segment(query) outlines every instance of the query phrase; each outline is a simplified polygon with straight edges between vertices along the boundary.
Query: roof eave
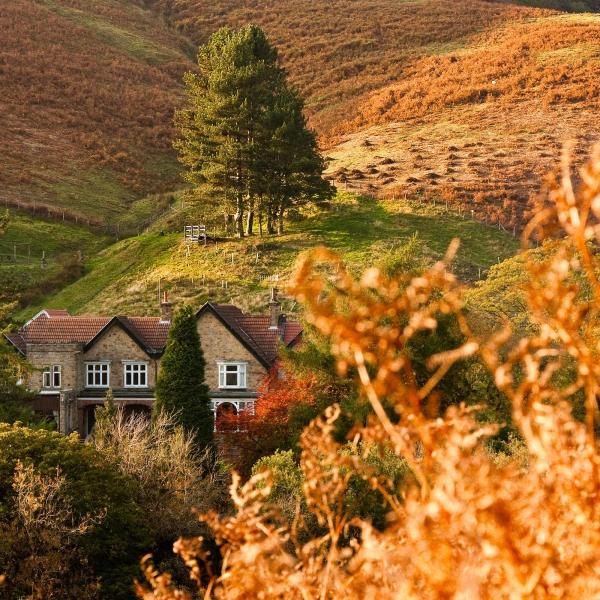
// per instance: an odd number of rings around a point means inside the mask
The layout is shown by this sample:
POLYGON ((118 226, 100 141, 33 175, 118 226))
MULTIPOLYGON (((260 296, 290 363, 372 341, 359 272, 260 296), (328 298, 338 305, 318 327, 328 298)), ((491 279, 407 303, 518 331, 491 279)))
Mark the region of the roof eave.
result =
POLYGON ((6 339, 12 347, 13 347, 24 357, 26 356, 26 352, 23 352, 21 348, 19 348, 17 344, 10 339, 7 334, 3 334, 4 339, 6 339))
POLYGON ((197 320, 205 312, 209 311, 217 317, 217 318, 236 339, 267 369, 269 369, 274 365, 264 357, 257 353, 255 349, 250 346, 244 338, 240 336, 222 316, 212 303, 206 302, 196 313, 197 320))

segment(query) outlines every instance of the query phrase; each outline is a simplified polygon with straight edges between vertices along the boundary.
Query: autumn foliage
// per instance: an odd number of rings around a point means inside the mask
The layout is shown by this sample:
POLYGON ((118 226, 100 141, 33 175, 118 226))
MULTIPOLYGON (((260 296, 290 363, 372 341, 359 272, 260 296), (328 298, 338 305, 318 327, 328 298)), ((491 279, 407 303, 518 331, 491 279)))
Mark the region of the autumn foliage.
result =
POLYGON ((315 393, 318 387, 316 379, 309 375, 300 376, 289 373, 282 377, 281 372, 273 369, 259 387, 254 414, 246 411, 236 414, 226 410, 217 417, 217 439, 223 449, 231 456, 236 468, 247 475, 256 461, 260 458, 289 445, 290 433, 290 416, 299 405, 313 406, 315 402, 315 393))
MULTIPOLYGON (((236 477, 230 490, 237 512, 225 518, 213 513, 201 516, 214 530, 224 560, 220 573, 204 570, 211 558, 201 552, 201 539, 179 541, 174 548, 186 561, 205 598, 515 598, 591 598, 600 595, 600 509, 596 498, 600 489, 598 449, 594 428, 600 384, 597 319, 600 302, 600 286, 594 249, 600 238, 600 154, 581 174, 583 186, 575 193, 566 160, 561 183, 553 188, 526 232, 525 239, 535 231, 561 232, 563 240, 548 260, 527 262, 532 281, 525 292, 537 331, 530 337, 514 340, 508 327, 486 340, 472 334, 462 306, 463 290, 446 266, 457 246, 450 247, 447 258, 416 279, 390 279, 371 268, 357 281, 345 269, 337 257, 324 249, 312 253, 299 265, 292 289, 307 308, 308 318, 331 339, 340 370, 356 369, 363 394, 375 413, 366 425, 357 425, 349 438, 355 451, 349 452, 331 438, 340 409, 334 406, 304 430, 301 461, 306 504, 326 533, 303 544, 269 505, 270 475, 264 471, 242 486, 236 477), (497 428, 475 422, 473 411, 463 405, 451 407, 443 418, 428 418, 428 406, 437 403, 436 385, 453 364, 477 353, 492 371, 496 384, 512 401, 513 417, 528 451, 525 456, 493 458, 483 443, 497 428), (435 330, 440 315, 455 314, 467 341, 430 358, 431 377, 422 386, 416 383, 411 362, 404 349, 419 332, 435 330), (358 474, 384 495, 389 507, 388 526, 380 532, 368 522, 345 514, 342 501, 351 477, 358 474), (409 464, 413 475, 398 489, 371 471, 364 457, 374 450, 391 451, 409 464), (584 424, 571 416, 571 401, 581 395, 587 411, 584 424), (568 383, 558 375, 568 366, 572 371, 568 383)), ((190 592, 173 590, 169 578, 145 563, 150 588, 137 587, 144 600, 191 599, 190 592)))

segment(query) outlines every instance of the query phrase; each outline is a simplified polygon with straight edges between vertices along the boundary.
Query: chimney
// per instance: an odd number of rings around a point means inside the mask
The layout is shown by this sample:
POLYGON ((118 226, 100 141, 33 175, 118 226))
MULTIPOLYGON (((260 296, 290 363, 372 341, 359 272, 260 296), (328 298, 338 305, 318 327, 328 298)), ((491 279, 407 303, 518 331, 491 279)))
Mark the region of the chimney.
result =
POLYGON ((270 323, 269 330, 279 330, 279 321, 281 313, 281 305, 277 298, 277 289, 273 287, 271 290, 271 298, 269 303, 270 317, 270 323))
POLYGON ((163 298, 160 305, 161 311, 161 322, 171 322, 173 310, 172 305, 168 298, 168 293, 165 291, 163 294, 163 298))

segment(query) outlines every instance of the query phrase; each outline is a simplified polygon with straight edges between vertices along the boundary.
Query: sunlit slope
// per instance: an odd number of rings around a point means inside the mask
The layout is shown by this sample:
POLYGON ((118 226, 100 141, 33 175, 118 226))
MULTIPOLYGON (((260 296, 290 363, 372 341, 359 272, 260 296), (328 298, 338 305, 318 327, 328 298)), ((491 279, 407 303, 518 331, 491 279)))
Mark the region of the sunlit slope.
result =
POLYGON ((576 162, 588 154, 591 146, 600 140, 600 14, 570 14, 537 18, 525 23, 513 23, 476 37, 468 48, 430 56, 417 61, 396 83, 365 98, 356 117, 346 120, 337 146, 328 152, 334 159, 329 170, 338 183, 352 190, 387 196, 418 195, 424 197, 441 196, 463 209, 510 228, 523 224, 529 196, 538 190, 541 178, 555 166, 564 143, 571 139, 580 142, 574 154, 576 162))
MULTIPOLYGON (((357 273, 372 265, 402 271, 405 260, 427 263, 442 257, 453 238, 458 237, 463 241, 454 266, 455 273, 465 281, 472 281, 484 276, 490 266, 512 255, 519 245, 511 235, 464 217, 441 206, 427 207, 411 202, 385 202, 342 193, 330 210, 320 211, 298 222, 291 223, 288 232, 283 236, 226 241, 188 249, 180 233, 162 234, 160 228, 115 244, 87 263, 87 274, 80 280, 41 302, 40 306, 65 307, 75 312, 158 314, 158 289, 170 290, 172 299, 178 304, 185 302, 198 306, 206 300, 233 302, 250 310, 264 308, 270 284, 284 287, 299 254, 322 243, 341 254, 352 269, 357 273)), ((291 300, 285 303, 285 311, 299 310, 291 300)), ((32 307, 20 314, 23 319, 38 307, 32 307)))
POLYGON ((206 41, 212 32, 224 25, 236 27, 252 22, 263 27, 277 46, 293 82, 307 98, 307 105, 312 123, 323 137, 353 110, 355 101, 362 95, 395 81, 407 67, 420 57, 459 49, 467 46, 472 35, 508 23, 543 15, 542 11, 512 4, 473 0, 300 0, 294 2, 254 0, 148 0, 149 5, 166 16, 169 22, 199 43, 206 41))

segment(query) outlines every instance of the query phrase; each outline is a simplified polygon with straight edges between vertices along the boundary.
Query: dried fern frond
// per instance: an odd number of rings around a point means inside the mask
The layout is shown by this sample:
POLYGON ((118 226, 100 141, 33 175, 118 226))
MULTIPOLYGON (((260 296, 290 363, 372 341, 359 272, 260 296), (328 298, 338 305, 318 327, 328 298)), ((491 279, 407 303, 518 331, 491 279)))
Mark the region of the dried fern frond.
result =
MULTIPOLYGON (((305 305, 309 321, 330 338, 340 371, 356 370, 362 395, 370 402, 374 416, 353 428, 350 451, 334 441, 332 434, 340 410, 334 406, 308 427, 301 438, 305 501, 321 527, 320 535, 301 543, 294 528, 281 523, 268 504, 269 476, 262 473, 241 487, 236 479, 231 493, 238 513, 224 518, 214 514, 202 516, 211 526, 223 553, 223 564, 201 593, 214 598, 399 599, 600 598, 600 461, 594 429, 600 381, 598 313, 600 309, 600 286, 596 256, 600 232, 600 157, 598 153, 581 174, 581 186, 575 191, 566 160, 561 181, 555 181, 524 237, 559 232, 551 256, 542 261, 525 255, 530 278, 525 294, 536 333, 517 341, 508 327, 485 340, 475 338, 463 313, 463 289, 446 267, 457 247, 453 244, 446 259, 414 279, 388 278, 373 268, 356 281, 337 256, 324 249, 315 250, 300 262, 291 288, 305 305), (514 423, 523 436, 527 459, 493 460, 482 441, 496 432, 495 426, 478 424, 472 407, 452 406, 443 417, 431 417, 424 408, 439 397, 436 386, 454 363, 477 354, 493 373, 496 385, 512 402, 514 423), (421 332, 437 329, 440 315, 454 315, 466 342, 429 358, 431 378, 419 386, 406 346, 421 332), (351 477, 361 477, 381 492, 389 507, 388 526, 378 532, 370 522, 348 515, 343 499, 351 477), (408 464, 414 476, 401 489, 372 474, 366 459, 369 453, 384 449, 408 464), (587 418, 584 424, 572 418, 572 399, 583 397, 587 418)), ((142 590, 146 599, 187 598, 167 591, 171 581, 150 570, 149 580, 155 591, 142 590)), ((176 545, 200 583, 199 539, 176 545)))

